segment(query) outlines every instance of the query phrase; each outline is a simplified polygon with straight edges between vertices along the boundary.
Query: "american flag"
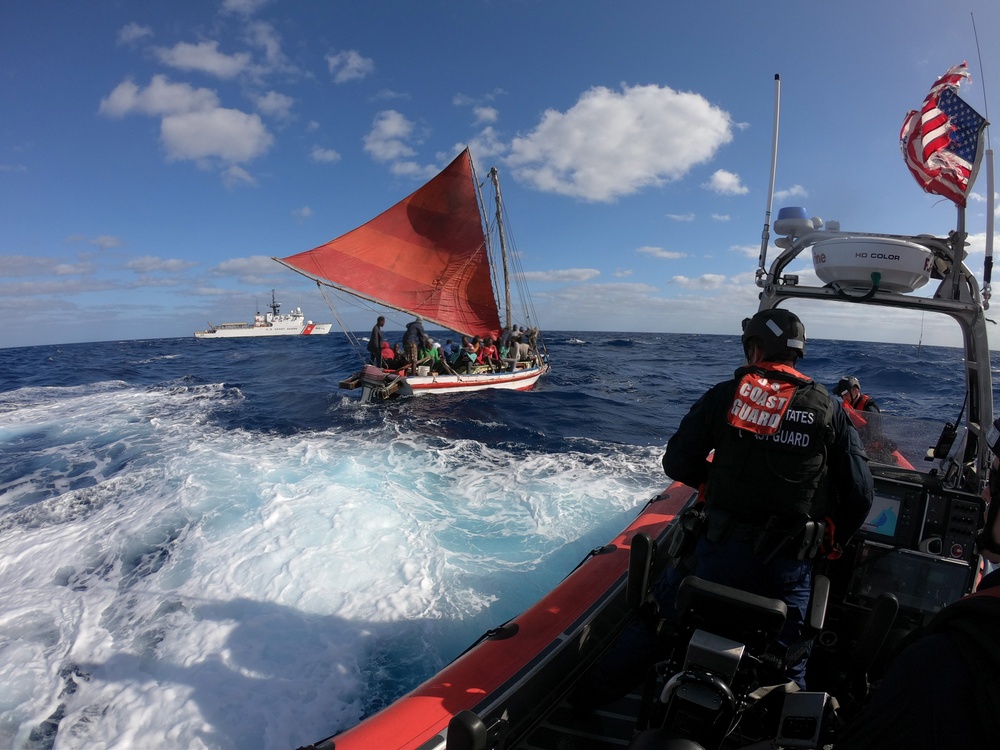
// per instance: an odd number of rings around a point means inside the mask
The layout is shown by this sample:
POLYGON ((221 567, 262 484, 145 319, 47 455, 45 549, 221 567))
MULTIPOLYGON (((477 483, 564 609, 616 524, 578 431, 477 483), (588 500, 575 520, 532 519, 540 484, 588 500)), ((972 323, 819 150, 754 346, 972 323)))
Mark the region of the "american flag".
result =
POLYGON ((966 206, 967 194, 975 178, 980 162, 982 137, 987 121, 956 95, 961 80, 969 78, 966 63, 953 67, 934 84, 924 101, 921 111, 910 111, 905 118, 900 135, 900 145, 906 164, 917 181, 926 192, 942 195, 962 207, 966 206))

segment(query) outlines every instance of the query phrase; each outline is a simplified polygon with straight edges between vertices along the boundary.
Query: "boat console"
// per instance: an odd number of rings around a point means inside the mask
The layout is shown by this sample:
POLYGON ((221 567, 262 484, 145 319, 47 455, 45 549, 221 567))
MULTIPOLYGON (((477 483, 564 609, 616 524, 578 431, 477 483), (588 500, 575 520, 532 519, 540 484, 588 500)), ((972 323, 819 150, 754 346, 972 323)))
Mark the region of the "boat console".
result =
POLYGON ((868 607, 883 593, 891 592, 897 597, 901 610, 925 615, 934 613, 972 590, 978 570, 978 552, 975 545, 977 531, 983 523, 985 503, 981 497, 959 490, 945 488, 931 476, 914 472, 909 480, 893 477, 876 476, 874 503, 854 542, 852 572, 845 595, 845 602, 868 607))
POLYGON ((885 624, 901 635, 924 624, 938 611, 973 590, 979 573, 979 559, 975 539, 984 517, 985 503, 981 497, 963 490, 945 487, 936 475, 874 465, 875 499, 866 520, 839 560, 826 562, 823 571, 831 580, 827 629, 816 641, 816 650, 844 653, 853 650, 847 644, 861 640, 874 610, 892 600, 892 611, 885 624))

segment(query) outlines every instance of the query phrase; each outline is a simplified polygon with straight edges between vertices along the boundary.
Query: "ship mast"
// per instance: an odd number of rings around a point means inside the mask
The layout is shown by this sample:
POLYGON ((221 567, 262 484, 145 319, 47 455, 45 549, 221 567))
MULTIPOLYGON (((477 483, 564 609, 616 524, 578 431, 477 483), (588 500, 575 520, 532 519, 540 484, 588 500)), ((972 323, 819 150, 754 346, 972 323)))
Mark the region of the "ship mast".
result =
POLYGON ((495 188, 496 216, 504 283, 505 307, 505 324, 509 329, 512 323, 511 316, 511 309, 510 288, 505 236, 502 221, 502 202, 497 169, 493 166, 488 174, 495 188))

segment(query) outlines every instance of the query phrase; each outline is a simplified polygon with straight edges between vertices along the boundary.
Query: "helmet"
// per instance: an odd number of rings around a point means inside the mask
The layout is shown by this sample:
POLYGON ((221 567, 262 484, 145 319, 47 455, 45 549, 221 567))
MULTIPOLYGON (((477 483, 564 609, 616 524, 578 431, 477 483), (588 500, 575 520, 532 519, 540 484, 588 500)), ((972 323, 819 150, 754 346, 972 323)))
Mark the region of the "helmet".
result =
POLYGON ((857 386, 860 391, 860 384, 858 378, 854 376, 843 376, 839 380, 835 390, 836 395, 841 396, 852 388, 857 386))
POLYGON ((744 319, 742 341, 745 352, 752 340, 760 347, 767 358, 781 357, 790 350, 796 352, 800 357, 804 356, 806 338, 804 325, 794 313, 784 309, 774 308, 760 311, 751 318, 744 319))

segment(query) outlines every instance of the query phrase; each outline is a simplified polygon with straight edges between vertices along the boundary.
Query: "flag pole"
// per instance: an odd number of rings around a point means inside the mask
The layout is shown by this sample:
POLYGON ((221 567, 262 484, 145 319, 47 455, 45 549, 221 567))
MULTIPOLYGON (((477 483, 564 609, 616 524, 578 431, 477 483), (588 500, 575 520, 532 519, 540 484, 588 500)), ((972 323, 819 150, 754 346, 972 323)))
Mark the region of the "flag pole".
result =
POLYGON ((766 258, 773 198, 776 168, 780 105, 780 75, 776 73, 774 77, 775 85, 775 98, 770 175, 764 226, 763 227, 761 245, 759 256, 759 265, 755 275, 758 286, 762 286, 762 280, 766 273, 766 258))

